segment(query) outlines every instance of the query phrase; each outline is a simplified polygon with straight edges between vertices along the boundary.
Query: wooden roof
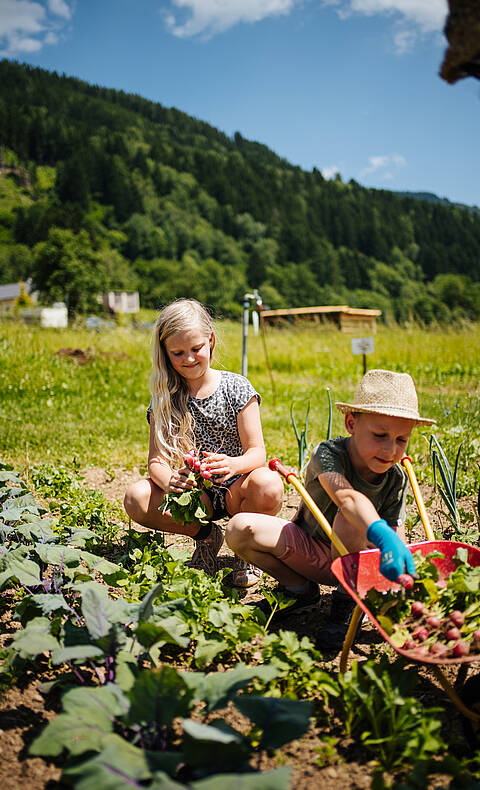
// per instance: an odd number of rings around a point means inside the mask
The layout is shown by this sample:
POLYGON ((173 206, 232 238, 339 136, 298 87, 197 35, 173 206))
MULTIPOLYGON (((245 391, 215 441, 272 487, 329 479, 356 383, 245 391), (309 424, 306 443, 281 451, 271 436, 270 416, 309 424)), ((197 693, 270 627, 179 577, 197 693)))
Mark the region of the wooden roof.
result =
POLYGON ((381 310, 375 309, 368 309, 352 308, 346 305, 334 306, 329 305, 327 306, 301 307, 297 308, 291 308, 271 310, 262 310, 262 316, 265 317, 299 316, 304 315, 336 313, 360 317, 378 317, 382 314, 381 310))

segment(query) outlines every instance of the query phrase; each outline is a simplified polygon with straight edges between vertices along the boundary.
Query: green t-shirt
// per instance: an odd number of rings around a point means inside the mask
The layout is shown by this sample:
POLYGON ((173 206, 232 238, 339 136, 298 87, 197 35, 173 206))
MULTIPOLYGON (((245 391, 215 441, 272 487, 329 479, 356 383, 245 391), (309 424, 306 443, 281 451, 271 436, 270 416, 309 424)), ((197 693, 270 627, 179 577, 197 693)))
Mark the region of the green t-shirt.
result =
MULTIPOLYGON (((348 454, 349 437, 335 437, 334 439, 321 442, 313 451, 307 467, 305 487, 332 526, 338 508, 318 481, 318 475, 334 471, 344 476, 354 489, 362 493, 370 499, 380 516, 391 526, 395 528, 404 523, 406 512, 406 475, 397 464, 381 475, 378 483, 369 483, 358 474, 348 454)), ((317 540, 329 544, 329 540, 322 528, 303 501, 293 520, 317 540)))

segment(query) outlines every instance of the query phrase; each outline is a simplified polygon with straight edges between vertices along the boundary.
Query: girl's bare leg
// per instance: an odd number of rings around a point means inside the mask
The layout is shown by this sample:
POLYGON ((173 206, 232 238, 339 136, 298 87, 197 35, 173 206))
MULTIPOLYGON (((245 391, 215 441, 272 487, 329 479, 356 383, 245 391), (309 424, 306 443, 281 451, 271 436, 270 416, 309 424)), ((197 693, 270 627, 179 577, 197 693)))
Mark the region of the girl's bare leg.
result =
MULTIPOLYGON (((162 513, 163 499, 165 492, 150 479, 142 479, 130 485, 126 492, 124 499, 125 510, 132 520, 141 525, 151 529, 193 537, 198 533, 199 525, 195 524, 180 525, 174 521, 169 513, 162 513)), ((211 511, 210 499, 205 494, 204 501, 209 511, 211 511)))
POLYGON ((283 496, 283 484, 279 475, 265 467, 261 467, 254 470, 247 475, 243 475, 231 485, 226 496, 226 505, 229 513, 233 515, 240 512, 261 513, 274 516, 281 510, 283 496))
POLYGON ((276 579, 284 586, 295 587, 304 585, 307 580, 277 558, 285 552, 285 546, 282 533, 284 525, 288 523, 287 520, 268 515, 248 512, 236 514, 226 526, 225 539, 228 546, 239 556, 258 567, 276 579))

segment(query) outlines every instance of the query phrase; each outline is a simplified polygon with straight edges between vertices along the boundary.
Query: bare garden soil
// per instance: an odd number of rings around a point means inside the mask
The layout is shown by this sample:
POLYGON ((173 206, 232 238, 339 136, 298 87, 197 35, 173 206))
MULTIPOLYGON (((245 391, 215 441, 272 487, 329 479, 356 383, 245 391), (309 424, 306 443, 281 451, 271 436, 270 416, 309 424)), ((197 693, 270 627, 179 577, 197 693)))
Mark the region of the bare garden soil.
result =
MULTIPOLYGON (((53 679, 46 660, 44 666, 38 665, 34 672, 27 672, 18 685, 7 690, 0 698, 0 786, 2 790, 35 790, 61 788, 61 760, 52 762, 28 755, 29 746, 45 725, 60 709, 60 699, 53 694, 45 697, 38 688, 41 683, 53 679)), ((273 754, 262 753, 260 764, 254 764, 263 771, 287 764, 293 767, 292 787, 298 790, 352 790, 371 787, 375 766, 365 748, 344 734, 339 720, 333 714, 320 716, 304 737, 288 744, 273 754), (333 749, 327 745, 330 738, 338 739, 333 749)), ((438 706, 444 710, 449 729, 449 743, 456 743, 455 754, 459 758, 469 754, 458 713, 427 668, 419 665, 418 697, 425 706, 438 706)), ((142 476, 138 470, 109 470, 90 468, 84 472, 88 487, 100 490, 107 499, 121 504, 127 484, 142 476)), ((296 631, 299 637, 306 635, 314 642, 318 630, 326 619, 329 607, 331 588, 323 586, 320 603, 313 610, 284 619, 280 627, 296 631)), ((365 623, 351 656, 361 661, 371 656, 372 652, 387 649, 380 635, 369 623, 365 623)), ((12 619, 12 595, 6 591, 0 600, 0 647, 8 643, 13 632, 21 626, 12 619)), ((434 498, 429 514, 434 530, 444 528, 446 520, 438 500, 434 498)), ((457 666, 449 667, 446 673, 451 682, 464 681, 465 675, 476 674, 475 664, 469 664, 458 676, 457 666)), ((298 495, 287 490, 281 515, 289 518, 296 509, 298 495)), ((233 566, 234 557, 224 543, 219 556, 219 567, 233 566)), ((222 713, 233 726, 241 729, 241 715, 232 706, 222 713)), ((257 586, 242 593, 243 603, 253 602, 263 597, 257 586)), ((429 788, 448 788, 451 779, 440 774, 431 781, 429 788)), ((193 541, 187 538, 165 535, 166 546, 174 543, 193 547, 193 541)), ((324 654, 325 670, 338 670, 339 656, 324 654)), ((412 542, 424 539, 422 526, 417 524, 409 538, 412 542)), ((433 497, 431 489, 423 489, 424 496, 427 501, 433 497)), ((462 502, 461 507, 472 511, 472 502, 462 502)))

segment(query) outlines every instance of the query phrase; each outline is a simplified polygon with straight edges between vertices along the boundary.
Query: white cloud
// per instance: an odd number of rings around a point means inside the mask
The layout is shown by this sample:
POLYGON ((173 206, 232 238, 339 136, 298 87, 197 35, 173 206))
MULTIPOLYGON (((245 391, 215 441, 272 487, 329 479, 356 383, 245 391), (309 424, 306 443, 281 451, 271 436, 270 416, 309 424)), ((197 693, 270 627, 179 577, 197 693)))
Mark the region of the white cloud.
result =
POLYGON ((0 56, 10 56, 19 54, 23 52, 28 53, 40 50, 46 44, 56 43, 58 39, 58 33, 72 14, 73 4, 69 4, 64 0, 47 0, 47 4, 30 0, 0 0, 0 56))
POLYGON ((171 13, 165 14, 165 21, 168 29, 175 35, 181 38, 198 35, 202 35, 208 37, 226 30, 241 22, 254 23, 267 17, 288 14, 296 4, 300 4, 303 0, 171 0, 173 6, 179 9, 186 9, 190 14, 183 22, 179 20, 177 14, 171 13))
POLYGON ((334 178, 340 171, 337 165, 332 165, 324 168, 320 171, 325 179, 330 180, 334 178))
POLYGON ((56 15, 62 17, 66 19, 70 19, 72 14, 72 10, 68 4, 63 0, 48 0, 48 6, 51 12, 56 15))
POLYGON ((406 166, 407 163, 405 158, 402 155, 395 153, 388 155, 376 155, 369 157, 368 165, 359 172, 359 177, 363 178, 369 174, 376 173, 378 178, 385 180, 392 179, 393 175, 390 169, 386 168, 400 168, 406 166))
POLYGON ((443 29, 448 11, 447 0, 322 0, 323 5, 335 6, 339 15, 344 19, 355 13, 362 14, 370 16, 384 14, 391 16, 394 22, 393 33, 393 39, 396 51, 401 54, 412 49, 419 36, 438 32, 443 29))

